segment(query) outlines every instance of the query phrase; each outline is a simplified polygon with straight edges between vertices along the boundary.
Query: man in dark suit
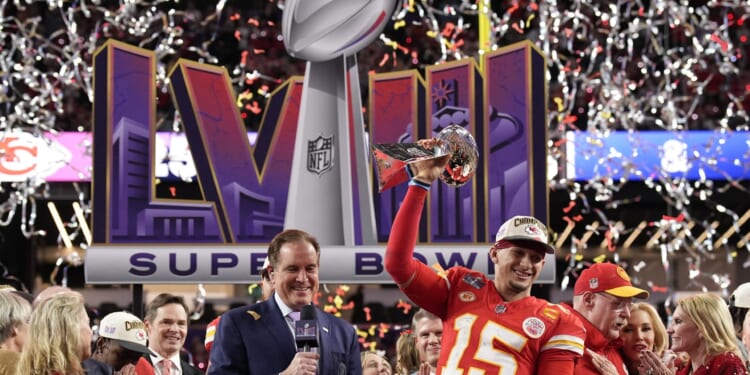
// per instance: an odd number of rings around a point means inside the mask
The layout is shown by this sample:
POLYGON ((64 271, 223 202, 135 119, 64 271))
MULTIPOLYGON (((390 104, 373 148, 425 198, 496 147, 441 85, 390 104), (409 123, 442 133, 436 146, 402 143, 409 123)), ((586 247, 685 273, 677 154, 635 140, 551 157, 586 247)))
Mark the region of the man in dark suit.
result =
POLYGON ((153 354, 144 356, 153 366, 156 375, 198 375, 202 374, 199 370, 180 358, 180 352, 186 339, 188 323, 188 309, 182 297, 166 293, 162 293, 155 297, 147 306, 144 322, 148 333, 148 346, 153 354))
POLYGON ((223 314, 218 326, 210 356, 209 375, 247 374, 323 374, 327 375, 360 374, 362 370, 361 366, 359 344, 353 326, 317 308, 316 318, 319 329, 319 347, 317 351, 298 351, 293 333, 295 314, 302 310, 303 306, 312 304, 319 287, 318 278, 320 247, 316 239, 307 233, 299 230, 285 230, 276 236, 269 245, 270 276, 275 288, 273 296, 267 300, 251 306, 236 308, 223 314))

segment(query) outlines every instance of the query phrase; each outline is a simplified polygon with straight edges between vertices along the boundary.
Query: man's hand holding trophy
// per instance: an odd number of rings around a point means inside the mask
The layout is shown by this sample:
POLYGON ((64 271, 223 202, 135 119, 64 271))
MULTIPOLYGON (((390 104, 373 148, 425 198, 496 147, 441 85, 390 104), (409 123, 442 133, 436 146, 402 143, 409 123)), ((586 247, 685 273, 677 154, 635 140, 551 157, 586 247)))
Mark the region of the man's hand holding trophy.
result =
POLYGON ((420 140, 415 143, 387 144, 373 144, 374 154, 378 171, 380 192, 404 182, 410 178, 424 184, 428 185, 439 178, 452 187, 460 187, 469 181, 476 171, 479 153, 476 143, 472 135, 463 127, 456 125, 450 125, 442 130, 436 138, 420 140))

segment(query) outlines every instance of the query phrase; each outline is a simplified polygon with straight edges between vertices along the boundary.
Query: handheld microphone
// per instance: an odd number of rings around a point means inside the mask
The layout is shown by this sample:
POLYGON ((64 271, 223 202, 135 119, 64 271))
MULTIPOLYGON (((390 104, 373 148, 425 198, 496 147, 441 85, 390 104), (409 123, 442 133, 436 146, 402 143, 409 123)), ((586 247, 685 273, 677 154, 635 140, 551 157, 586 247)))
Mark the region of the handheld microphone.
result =
POLYGON ((312 305, 304 305, 301 311, 299 320, 295 322, 295 339, 298 350, 302 350, 304 352, 318 352, 319 344, 319 330, 318 323, 316 319, 316 308, 312 305))

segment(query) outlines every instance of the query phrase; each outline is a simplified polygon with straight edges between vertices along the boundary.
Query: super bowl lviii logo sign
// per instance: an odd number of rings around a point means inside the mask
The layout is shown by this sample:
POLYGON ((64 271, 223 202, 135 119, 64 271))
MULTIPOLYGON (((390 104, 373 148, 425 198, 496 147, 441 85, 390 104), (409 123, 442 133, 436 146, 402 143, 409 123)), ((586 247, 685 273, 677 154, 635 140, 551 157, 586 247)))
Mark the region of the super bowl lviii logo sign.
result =
MULTIPOLYGON (((354 96, 356 56, 343 54, 336 62, 309 62, 304 80, 295 76, 273 92, 254 143, 250 142, 235 103, 235 95, 226 69, 181 59, 170 72, 170 90, 181 117, 196 169, 203 200, 157 199, 154 174, 156 56, 155 52, 110 40, 95 53, 94 76, 93 240, 85 264, 87 283, 244 283, 258 280, 269 240, 283 228, 301 228, 321 238, 321 282, 373 283, 392 282, 383 269, 383 255, 394 215, 407 187, 401 185, 380 193, 372 185, 375 178, 368 144, 408 142, 432 136, 451 124, 466 128, 477 140, 480 164, 473 180, 458 189, 438 182, 431 189, 415 256, 428 264, 440 264, 444 269, 458 264, 492 274, 487 252, 501 223, 515 214, 531 214, 546 222, 548 215, 546 172, 546 93, 544 56, 528 41, 483 55, 481 64, 471 59, 427 67, 424 76, 412 70, 370 76, 367 130, 365 134, 358 94, 354 96), (310 105, 327 102, 327 118, 315 117, 310 105), (344 77, 331 87, 324 86, 334 77, 344 77)), ((548 262, 540 280, 554 282, 554 262, 548 262)))

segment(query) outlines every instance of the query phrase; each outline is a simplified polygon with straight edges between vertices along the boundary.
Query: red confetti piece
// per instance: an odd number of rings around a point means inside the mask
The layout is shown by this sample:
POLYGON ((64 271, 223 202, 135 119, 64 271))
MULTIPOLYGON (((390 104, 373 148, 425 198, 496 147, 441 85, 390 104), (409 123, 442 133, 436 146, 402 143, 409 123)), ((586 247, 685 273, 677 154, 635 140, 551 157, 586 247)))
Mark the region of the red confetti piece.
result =
POLYGON ((351 300, 348 304, 344 305, 341 306, 341 310, 349 310, 354 308, 355 306, 354 302, 352 301, 351 300))
POLYGON ((240 63, 242 67, 246 66, 248 51, 244 50, 246 51, 242 51, 241 56, 241 63, 240 63))
POLYGON ((455 24, 451 23, 453 22, 447 22, 441 33, 441 35, 445 37, 449 37, 454 32, 455 28, 455 24))
POLYGON ((508 14, 511 14, 517 10, 520 9, 519 5, 517 1, 514 1, 513 5, 509 8, 508 9, 508 14))
POLYGON ((563 212, 567 214, 568 213, 575 207, 576 203, 575 201, 570 201, 567 207, 563 208, 563 212))
POLYGON ((396 307, 400 309, 403 309, 403 313, 406 315, 408 314, 412 307, 412 305, 400 299, 396 307))
POLYGON ((568 142, 568 139, 566 138, 560 138, 560 139, 554 142, 554 146, 557 147, 559 147, 568 142))
POLYGON ((615 244, 614 246, 612 231, 608 229, 605 233, 605 237, 607 244, 607 248, 609 252, 614 252, 616 249, 615 244))
POLYGON ((381 67, 385 65, 385 63, 389 60, 389 56, 386 52, 386 54, 384 54, 382 60, 377 64, 381 67))
POLYGON ((370 311, 371 311, 369 307, 364 307, 363 310, 365 312, 366 316, 366 321, 371 321, 371 315, 370 311))
POLYGON ((716 34, 712 34, 711 36, 711 40, 719 44, 723 52, 727 52, 729 43, 723 40, 716 34))
POLYGON ((262 108, 259 105, 257 101, 253 101, 251 106, 248 109, 248 106, 246 106, 247 109, 253 113, 257 115, 261 113, 262 112, 262 108))
POLYGON ((460 47, 464 45, 464 40, 462 39, 460 39, 456 41, 451 48, 452 51, 455 51, 460 47))
POLYGON ((565 124, 572 124, 576 122, 577 120, 577 116, 575 115, 566 115, 562 122, 565 124))
POLYGON ((665 215, 662 215, 662 220, 670 221, 683 222, 684 220, 684 214, 682 213, 681 212, 678 216, 674 217, 669 216, 665 215))
POLYGON ((512 24, 512 28, 518 32, 518 33, 522 34, 524 33, 523 29, 519 26, 517 22, 513 22, 512 24))
POLYGON ((652 284, 651 289, 653 292, 662 293, 666 293, 668 290, 668 288, 654 285, 653 286, 652 284))

